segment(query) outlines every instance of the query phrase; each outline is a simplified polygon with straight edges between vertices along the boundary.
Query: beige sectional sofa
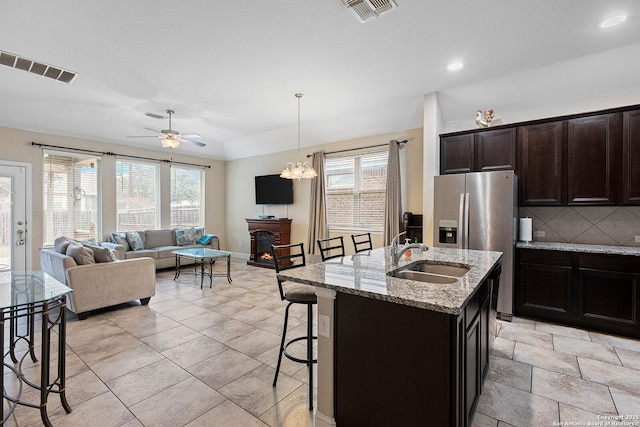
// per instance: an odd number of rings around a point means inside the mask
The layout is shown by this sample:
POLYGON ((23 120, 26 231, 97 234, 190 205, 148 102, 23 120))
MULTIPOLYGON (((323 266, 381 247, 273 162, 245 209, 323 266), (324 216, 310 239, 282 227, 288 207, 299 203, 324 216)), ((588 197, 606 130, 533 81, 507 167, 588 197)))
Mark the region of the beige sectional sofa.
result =
MULTIPOLYGON (((218 237, 214 236, 208 244, 191 243, 179 244, 178 229, 161 229, 159 230, 148 230, 135 232, 140 236, 142 243, 142 248, 135 250, 126 247, 122 244, 115 243, 112 236, 109 243, 101 243, 101 245, 112 249, 118 259, 129 260, 144 257, 148 257, 154 259, 156 269, 175 267, 176 263, 175 256, 172 252, 179 249, 199 248, 220 249, 218 237)), ((181 265, 190 263, 191 261, 187 259, 182 259, 181 265)))
POLYGON ((78 315, 78 319, 86 319, 89 311, 111 306, 139 299, 144 306, 148 303, 151 297, 155 295, 155 261, 149 257, 126 260, 119 260, 108 262, 89 263, 79 265, 72 256, 58 252, 54 249, 42 249, 40 253, 40 269, 74 290, 68 297, 68 308, 78 315))

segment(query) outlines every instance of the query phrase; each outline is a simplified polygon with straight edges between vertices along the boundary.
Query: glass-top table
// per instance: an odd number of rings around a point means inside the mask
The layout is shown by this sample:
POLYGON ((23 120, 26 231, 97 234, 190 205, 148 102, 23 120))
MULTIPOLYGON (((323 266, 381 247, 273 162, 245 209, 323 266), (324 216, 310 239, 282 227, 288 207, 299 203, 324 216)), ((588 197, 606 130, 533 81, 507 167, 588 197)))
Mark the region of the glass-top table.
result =
POLYGON ((39 409, 44 426, 52 426, 47 413, 47 401, 50 393, 58 393, 65 412, 70 413, 71 409, 66 399, 65 379, 66 359, 66 326, 65 317, 66 297, 72 290, 44 272, 38 271, 0 271, 0 352, 3 356, 3 375, 0 375, 0 388, 3 392, 3 403, 0 409, 0 417, 5 424, 17 406, 21 405, 39 409), (23 374, 23 369, 33 368, 33 364, 26 360, 29 355, 32 362, 39 362, 35 353, 36 335, 35 324, 39 317, 41 327, 40 382, 36 383, 23 374), (57 373, 51 374, 51 330, 58 326, 57 373), (41 391, 39 404, 21 401, 23 389, 22 383, 41 391), (5 374, 13 374, 20 384, 15 394, 11 394, 10 389, 5 387, 5 374), (9 349, 5 351, 5 321, 9 321, 9 349), (16 345, 21 342, 25 343, 27 348, 16 345), (21 354, 17 347, 24 348, 21 354))
POLYGON ((231 252, 201 248, 193 248, 178 250, 172 252, 176 257, 176 271, 174 279, 175 280, 179 278, 181 269, 180 259, 185 258, 193 260, 195 263, 200 265, 200 271, 194 270, 195 273, 200 275, 201 279, 201 288, 202 290, 204 276, 208 276, 210 279, 210 289, 212 286, 212 278, 215 276, 226 276, 228 283, 232 282, 230 271, 230 258, 232 254, 231 252), (222 258, 226 258, 226 273, 213 273, 213 266, 216 260, 222 258), (205 267, 207 264, 209 268, 207 273, 205 267))

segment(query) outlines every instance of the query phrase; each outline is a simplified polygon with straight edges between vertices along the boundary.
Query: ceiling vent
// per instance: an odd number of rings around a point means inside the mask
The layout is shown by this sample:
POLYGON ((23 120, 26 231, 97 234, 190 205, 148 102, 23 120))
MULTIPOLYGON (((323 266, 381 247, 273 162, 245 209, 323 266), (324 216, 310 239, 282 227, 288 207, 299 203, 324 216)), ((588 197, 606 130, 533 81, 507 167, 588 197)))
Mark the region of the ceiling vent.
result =
POLYGON ((393 0, 341 0, 358 18, 362 22, 366 22, 383 14, 393 9, 397 8, 397 6, 393 0))
POLYGON ((49 65, 3 51, 0 51, 0 65, 4 65, 13 68, 29 72, 63 82, 69 84, 74 80, 77 75, 77 73, 62 69, 62 68, 49 65))

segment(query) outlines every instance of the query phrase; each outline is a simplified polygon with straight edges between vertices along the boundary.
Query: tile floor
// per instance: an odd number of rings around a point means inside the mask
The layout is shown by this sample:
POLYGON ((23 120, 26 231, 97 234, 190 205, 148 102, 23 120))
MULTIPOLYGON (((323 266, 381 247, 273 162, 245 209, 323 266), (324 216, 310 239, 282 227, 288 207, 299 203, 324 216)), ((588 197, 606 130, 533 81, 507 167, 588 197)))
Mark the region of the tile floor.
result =
MULTIPOLYGON (((273 271, 249 266, 242 260, 232 260, 232 285, 221 278, 214 278, 213 289, 199 289, 199 279, 185 273, 174 283, 172 270, 158 271, 155 295, 148 307, 133 304, 101 311, 80 322, 72 313, 67 324, 67 378, 68 400, 73 409, 72 414, 65 414, 55 395, 50 400, 50 417, 55 426, 278 426, 313 426, 313 418, 307 407, 307 372, 304 366, 284 359, 277 387, 272 388, 285 304, 280 301, 273 271)), ((640 341, 628 339, 517 318, 512 323, 501 322, 489 372, 472 426, 551 426, 560 421, 582 423, 576 425, 607 425, 597 416, 640 415, 640 341)), ((38 409, 19 407, 5 425, 12 426, 41 426, 38 409)), ((305 334, 305 308, 293 306, 290 321, 290 337, 305 334)), ((38 378, 38 364, 24 363, 27 377, 38 378)), ((15 384, 10 375, 5 375, 5 389, 11 392, 15 384)), ((27 389, 24 396, 36 400, 37 394, 27 389)))

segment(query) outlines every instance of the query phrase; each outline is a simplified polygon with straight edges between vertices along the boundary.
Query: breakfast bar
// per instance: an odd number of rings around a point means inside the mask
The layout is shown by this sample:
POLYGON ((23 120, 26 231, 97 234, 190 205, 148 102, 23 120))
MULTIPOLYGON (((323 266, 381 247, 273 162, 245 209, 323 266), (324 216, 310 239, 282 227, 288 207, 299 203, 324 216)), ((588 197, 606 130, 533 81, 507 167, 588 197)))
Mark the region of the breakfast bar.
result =
POLYGON ((495 311, 502 256, 501 252, 432 248, 395 259, 391 246, 281 272, 277 275, 281 279, 315 286, 318 299, 318 388, 316 426, 347 426, 422 425, 467 426, 471 423, 489 361, 489 351, 495 336, 495 311))

